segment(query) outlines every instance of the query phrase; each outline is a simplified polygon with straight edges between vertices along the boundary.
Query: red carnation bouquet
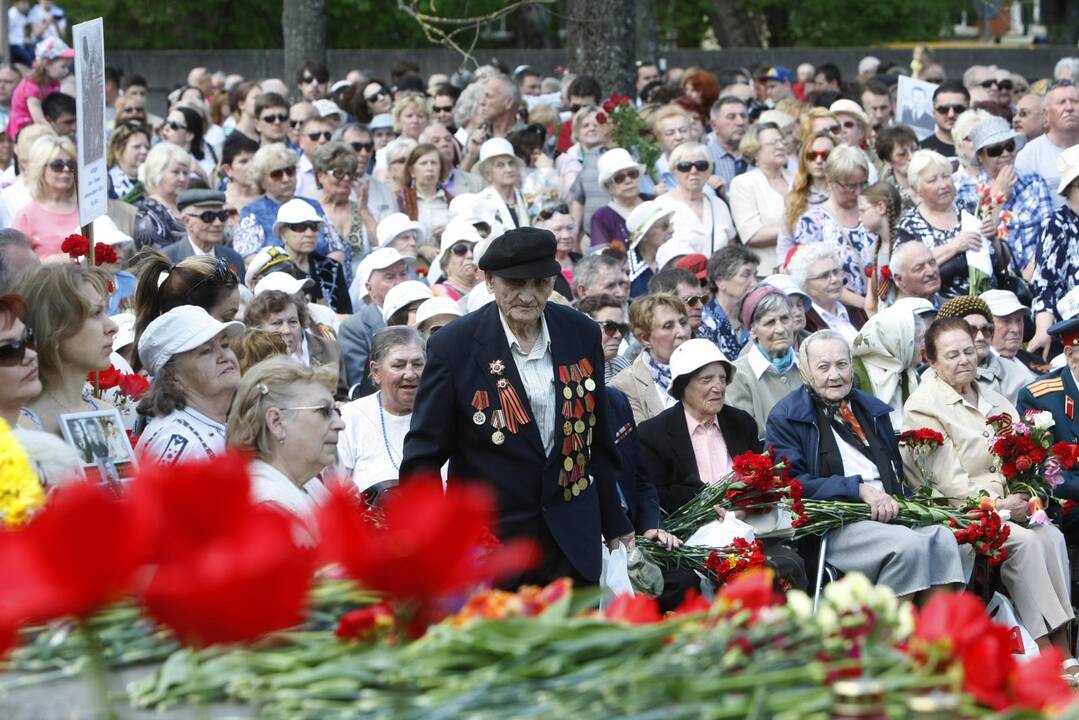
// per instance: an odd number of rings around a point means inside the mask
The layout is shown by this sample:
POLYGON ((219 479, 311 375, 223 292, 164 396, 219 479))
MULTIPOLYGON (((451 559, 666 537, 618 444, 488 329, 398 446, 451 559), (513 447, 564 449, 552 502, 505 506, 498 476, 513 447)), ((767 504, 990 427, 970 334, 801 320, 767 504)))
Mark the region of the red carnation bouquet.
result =
POLYGON ((130 403, 137 403, 150 388, 150 384, 146 377, 137 373, 124 373, 111 364, 106 371, 88 373, 87 380, 92 385, 91 394, 98 399, 107 399, 123 413, 130 403))
POLYGON ((684 545, 671 549, 642 537, 637 537, 637 546, 649 561, 663 568, 672 568, 681 567, 688 568, 708 578, 718 585, 723 585, 750 568, 764 565, 766 561, 761 540, 748 541, 740 537, 734 538, 731 545, 719 548, 715 548, 701 545, 684 545))
POLYGON ((1005 494, 1026 494, 1036 506, 1031 521, 1035 523, 1049 522, 1045 512, 1037 512, 1052 502, 1060 502, 1052 493, 1063 481, 1063 471, 1072 469, 1079 460, 1079 445, 1062 441, 1054 442, 1052 430, 1055 423, 1051 412, 1028 410, 1021 421, 1015 422, 1006 414, 991 416, 986 423, 994 432, 990 444, 990 451, 997 459, 999 470, 1005 479, 1005 494))
MULTIPOLYGON (((77 261, 82 258, 87 256, 89 252, 89 240, 81 234, 71 234, 61 243, 61 251, 67 254, 72 259, 77 261)), ((102 243, 95 243, 94 250, 94 264, 98 266, 117 263, 119 259, 115 250, 109 245, 102 243)))
POLYGON ((953 529, 954 536, 959 544, 971 544, 976 553, 987 557, 990 565, 999 565, 1010 555, 1003 545, 1010 535, 1010 526, 1003 522, 996 510, 994 501, 986 496, 976 498, 971 498, 960 508, 957 516, 953 516, 948 523, 953 529))
POLYGON ((596 118, 599 124, 611 123, 611 140, 613 144, 630 152, 645 168, 655 182, 655 165, 662 153, 661 149, 655 139, 651 137, 648 125, 638 112, 630 98, 623 95, 613 94, 602 103, 602 108, 596 118))
POLYGON ((929 456, 944 443, 944 437, 940 432, 927 428, 919 428, 902 432, 899 436, 899 444, 909 449, 913 459, 922 477, 924 484, 932 485, 932 472, 929 465, 929 456))

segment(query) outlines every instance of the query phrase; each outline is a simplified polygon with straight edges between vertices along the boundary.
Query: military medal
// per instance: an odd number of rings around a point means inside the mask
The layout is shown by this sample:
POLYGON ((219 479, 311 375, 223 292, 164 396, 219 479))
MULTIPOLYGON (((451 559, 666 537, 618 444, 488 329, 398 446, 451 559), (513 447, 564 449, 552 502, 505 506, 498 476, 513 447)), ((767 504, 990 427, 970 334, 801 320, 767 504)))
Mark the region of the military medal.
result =
POLYGON ((496 359, 489 364, 489 369, 490 373, 497 376, 501 376, 505 369, 505 365, 501 359, 496 359))
POLYGON ((472 405, 476 411, 473 416, 473 421, 476 426, 483 426, 486 422, 486 416, 484 411, 489 405, 489 401, 487 392, 483 390, 477 390, 473 396, 472 405))
POLYGON ((505 435, 501 429, 507 425, 502 410, 494 410, 491 415, 491 426, 496 430, 491 436, 492 443, 498 446, 502 445, 505 441, 505 435))
POLYGON ((584 380, 584 385, 587 391, 594 392, 596 388, 596 384, 594 380, 590 376, 584 380))

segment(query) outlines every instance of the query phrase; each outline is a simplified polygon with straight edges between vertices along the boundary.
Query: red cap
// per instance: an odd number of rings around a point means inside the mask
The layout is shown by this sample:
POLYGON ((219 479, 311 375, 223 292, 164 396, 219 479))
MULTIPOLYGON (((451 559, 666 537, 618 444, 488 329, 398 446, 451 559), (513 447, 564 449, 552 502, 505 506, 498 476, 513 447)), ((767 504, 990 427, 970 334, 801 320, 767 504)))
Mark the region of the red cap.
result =
POLYGON ((706 278, 706 273, 707 257, 702 254, 689 254, 681 256, 674 264, 675 267, 687 270, 695 274, 700 281, 706 278))

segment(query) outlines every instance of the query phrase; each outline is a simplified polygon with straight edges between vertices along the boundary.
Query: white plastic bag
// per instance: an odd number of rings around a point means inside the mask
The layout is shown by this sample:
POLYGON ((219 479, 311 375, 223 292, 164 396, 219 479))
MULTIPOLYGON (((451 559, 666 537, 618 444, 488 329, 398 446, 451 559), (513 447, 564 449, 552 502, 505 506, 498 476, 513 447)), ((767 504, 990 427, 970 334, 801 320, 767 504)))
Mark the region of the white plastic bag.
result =
POLYGON ((600 610, 606 610, 615 597, 622 594, 634 595, 628 571, 628 553, 624 544, 620 544, 614 551, 609 550, 605 544, 602 550, 602 567, 600 579, 600 586, 603 591, 600 602, 600 610))
POLYGON ((754 541, 755 535, 754 527, 737 518, 733 512, 727 512, 723 520, 715 520, 705 524, 695 532, 685 541, 685 545, 719 548, 730 546, 735 538, 742 538, 750 542, 754 541))
POLYGON ((1013 655, 1018 661, 1026 662, 1038 656, 1040 651, 1036 643, 1030 634, 1020 621, 1010 600, 997 591, 988 604, 986 610, 993 622, 1006 626, 1011 630, 1013 645, 1013 655))

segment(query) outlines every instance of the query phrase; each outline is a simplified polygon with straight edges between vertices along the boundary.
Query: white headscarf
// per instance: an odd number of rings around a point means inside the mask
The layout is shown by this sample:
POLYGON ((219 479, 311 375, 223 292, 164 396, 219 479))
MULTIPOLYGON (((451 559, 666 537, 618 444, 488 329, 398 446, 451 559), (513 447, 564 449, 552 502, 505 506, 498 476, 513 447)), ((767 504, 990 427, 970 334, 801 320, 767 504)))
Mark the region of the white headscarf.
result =
POLYGON ((901 388, 902 377, 906 374, 908 394, 918 386, 918 377, 914 368, 916 364, 915 351, 916 322, 914 314, 908 307, 889 307, 879 312, 866 322, 852 344, 852 353, 855 358, 860 358, 866 369, 872 388, 872 393, 879 399, 893 406, 901 418, 903 400, 901 388))

